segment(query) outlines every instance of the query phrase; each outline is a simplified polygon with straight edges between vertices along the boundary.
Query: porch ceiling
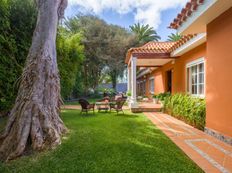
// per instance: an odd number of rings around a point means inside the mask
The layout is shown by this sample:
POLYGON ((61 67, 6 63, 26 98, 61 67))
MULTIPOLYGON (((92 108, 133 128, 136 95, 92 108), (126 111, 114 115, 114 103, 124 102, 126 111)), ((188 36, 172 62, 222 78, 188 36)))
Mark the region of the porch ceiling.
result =
POLYGON ((167 63, 173 60, 173 58, 157 59, 144 59, 144 58, 142 59, 138 58, 137 61, 137 67, 158 67, 162 66, 167 63))

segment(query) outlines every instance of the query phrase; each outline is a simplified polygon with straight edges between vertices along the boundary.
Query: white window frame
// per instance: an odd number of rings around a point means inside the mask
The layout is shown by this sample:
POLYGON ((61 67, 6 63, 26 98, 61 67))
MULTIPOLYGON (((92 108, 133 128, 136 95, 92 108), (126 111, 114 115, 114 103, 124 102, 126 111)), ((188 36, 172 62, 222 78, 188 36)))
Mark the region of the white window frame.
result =
POLYGON ((152 94, 154 94, 155 86, 155 78, 154 77, 150 77, 149 80, 149 92, 152 94), (153 80, 153 91, 151 91, 151 80, 153 80))
MULTIPOLYGON (((206 85, 206 67, 205 58, 203 57, 201 58, 200 58, 196 60, 190 62, 186 64, 186 92, 191 95, 195 97, 204 98, 205 98, 205 93, 206 89, 205 91, 206 85), (192 88, 192 81, 191 83, 192 79, 191 80, 189 76, 188 75, 188 68, 192 68, 190 67, 195 66, 200 64, 203 63, 204 65, 204 94, 193 94, 191 93, 192 89, 191 86, 192 88), (190 80, 190 83, 187 82, 189 82, 190 80), (189 81, 188 80, 189 78, 189 81)), ((199 93, 199 85, 197 85, 197 93, 199 93)), ((197 75, 197 81, 199 81, 199 75, 197 75)), ((198 67, 199 69, 199 66, 198 67)))

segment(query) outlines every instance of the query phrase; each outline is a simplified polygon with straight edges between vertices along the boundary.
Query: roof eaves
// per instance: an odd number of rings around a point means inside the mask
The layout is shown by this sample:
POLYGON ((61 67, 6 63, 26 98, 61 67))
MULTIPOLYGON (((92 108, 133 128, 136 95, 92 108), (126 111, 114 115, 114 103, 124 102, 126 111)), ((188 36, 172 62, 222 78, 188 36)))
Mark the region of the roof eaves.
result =
POLYGON ((191 16, 194 11, 196 11, 198 7, 204 3, 204 0, 190 0, 181 11, 169 26, 168 28, 174 29, 178 29, 182 24, 182 23, 186 21, 189 16, 191 16))

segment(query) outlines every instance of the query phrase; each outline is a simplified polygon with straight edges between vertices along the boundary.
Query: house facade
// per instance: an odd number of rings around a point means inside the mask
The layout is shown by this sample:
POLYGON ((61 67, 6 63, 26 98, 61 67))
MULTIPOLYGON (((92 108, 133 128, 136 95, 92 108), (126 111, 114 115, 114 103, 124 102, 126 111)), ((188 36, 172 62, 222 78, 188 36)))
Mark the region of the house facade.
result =
POLYGON ((129 49, 125 61, 128 65, 128 88, 132 94, 130 104, 132 108, 138 106, 136 98, 140 95, 145 95, 149 97, 153 95, 165 92, 178 93, 188 93, 196 97, 206 98, 206 126, 205 131, 232 144, 232 66, 232 0, 190 0, 169 26, 169 27, 177 30, 177 32, 183 35, 182 39, 176 42, 150 42, 140 47, 129 49))

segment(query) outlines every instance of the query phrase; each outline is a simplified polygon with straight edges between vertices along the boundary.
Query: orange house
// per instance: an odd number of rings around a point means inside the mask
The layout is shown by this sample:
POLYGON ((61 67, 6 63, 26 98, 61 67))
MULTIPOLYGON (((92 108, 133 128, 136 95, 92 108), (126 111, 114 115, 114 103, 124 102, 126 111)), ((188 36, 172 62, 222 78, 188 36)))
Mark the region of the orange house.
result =
POLYGON ((206 99, 206 126, 205 131, 210 134, 232 144, 232 0, 190 0, 169 26, 169 27, 177 30, 178 33, 184 35, 182 39, 176 42, 150 42, 140 47, 129 49, 125 61, 128 66, 128 88, 131 92, 130 108, 135 108, 138 106, 136 98, 139 95, 153 96, 152 95, 164 92, 179 93, 188 93, 197 97, 201 97, 206 99))

